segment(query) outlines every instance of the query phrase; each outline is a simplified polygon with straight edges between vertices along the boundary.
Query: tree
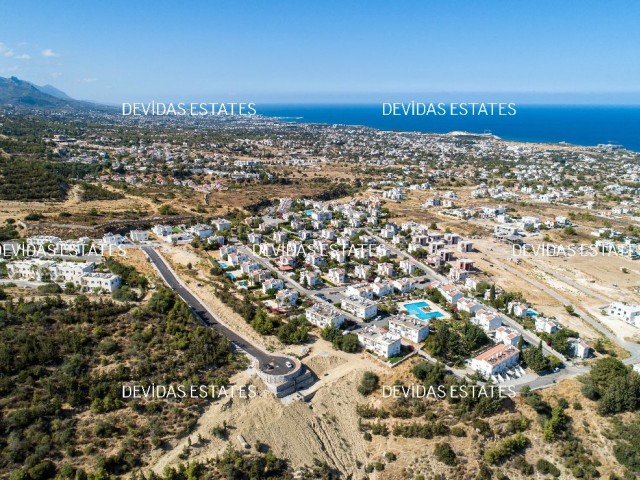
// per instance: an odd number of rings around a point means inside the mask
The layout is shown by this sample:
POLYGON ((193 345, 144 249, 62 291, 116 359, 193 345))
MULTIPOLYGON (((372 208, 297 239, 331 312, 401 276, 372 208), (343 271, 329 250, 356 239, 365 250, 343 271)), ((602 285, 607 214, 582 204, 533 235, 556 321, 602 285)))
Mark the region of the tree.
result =
POLYGON ((351 334, 341 335, 340 350, 344 351, 348 353, 354 353, 360 351, 360 346, 357 335, 349 333, 351 334))
POLYGON ((437 443, 434 449, 434 456, 441 462, 449 466, 454 466, 457 462, 457 457, 455 452, 451 446, 447 443, 437 443))
POLYGON ((524 350, 522 354, 524 360, 528 366, 530 368, 536 372, 540 372, 549 368, 549 360, 544 356, 542 348, 542 344, 541 341, 538 347, 530 347, 524 350))
POLYGON ((365 371, 363 375, 360 385, 358 387, 358 392, 366 396, 373 392, 378 386, 379 381, 379 377, 374 373, 369 371, 365 371))
POLYGON ((426 387, 441 384, 446 374, 445 370, 442 364, 439 363, 435 365, 426 361, 422 361, 414 366, 411 371, 415 377, 423 382, 426 387))
POLYGON ((544 441, 550 443, 554 441, 558 436, 562 436, 566 431, 568 427, 568 421, 569 419, 561 405, 556 405, 551 412, 551 418, 544 423, 543 428, 543 437, 544 441))
POLYGON ((628 372, 627 368, 623 362, 615 358, 609 357, 597 360, 593 365, 589 374, 589 376, 598 390, 604 390, 612 379, 626 376, 628 372))

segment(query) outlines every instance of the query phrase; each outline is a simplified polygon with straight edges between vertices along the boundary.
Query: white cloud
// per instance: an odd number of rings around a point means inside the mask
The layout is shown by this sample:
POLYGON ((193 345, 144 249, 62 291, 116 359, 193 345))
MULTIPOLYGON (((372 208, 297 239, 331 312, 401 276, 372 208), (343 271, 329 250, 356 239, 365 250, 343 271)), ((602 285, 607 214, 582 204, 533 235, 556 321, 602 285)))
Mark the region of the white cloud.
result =
POLYGON ((7 46, 3 43, 0 42, 0 56, 10 57, 14 57, 14 53, 12 49, 7 46))
POLYGON ((18 54, 11 48, 5 44, 1 42, 0 43, 0 57, 6 57, 18 59, 24 59, 26 60, 31 58, 31 56, 27 54, 18 54))
POLYGON ((84 78, 80 80, 80 81, 84 83, 93 83, 97 81, 97 78, 84 78))
POLYGON ((53 72, 52 74, 51 72, 51 77, 56 79, 62 76, 62 73, 60 72, 53 72))
POLYGON ((17 66, 10 66, 12 67, 0 68, 0 73, 7 74, 15 73, 16 72, 20 70, 21 69, 17 66))
POLYGON ((49 48, 42 50, 42 56, 50 58, 53 57, 59 57, 60 55, 49 48))

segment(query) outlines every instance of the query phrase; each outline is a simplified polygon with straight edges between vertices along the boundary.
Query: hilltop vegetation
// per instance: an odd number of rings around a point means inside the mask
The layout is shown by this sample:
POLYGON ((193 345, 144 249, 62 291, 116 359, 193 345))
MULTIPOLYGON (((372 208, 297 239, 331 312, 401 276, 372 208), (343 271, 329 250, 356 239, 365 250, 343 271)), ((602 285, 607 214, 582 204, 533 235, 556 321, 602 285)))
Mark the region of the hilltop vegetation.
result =
POLYGON ((149 399, 123 400, 122 386, 132 384, 225 384, 229 375, 235 371, 235 357, 231 354, 229 341, 212 330, 197 326, 188 307, 170 290, 160 289, 153 294, 148 304, 135 308, 129 304, 119 304, 109 300, 91 301, 86 296, 78 296, 72 301, 64 301, 59 296, 32 300, 10 299, 3 302, 0 311, 0 476, 31 480, 51 478, 59 472, 65 478, 84 478, 86 468, 108 474, 122 474, 144 466, 143 454, 172 438, 190 432, 208 400, 188 399, 171 402, 149 399))
POLYGON ((0 200, 21 201, 44 201, 48 200, 59 201, 65 198, 69 187, 67 182, 61 175, 57 174, 46 168, 42 162, 12 159, 0 159, 0 200))

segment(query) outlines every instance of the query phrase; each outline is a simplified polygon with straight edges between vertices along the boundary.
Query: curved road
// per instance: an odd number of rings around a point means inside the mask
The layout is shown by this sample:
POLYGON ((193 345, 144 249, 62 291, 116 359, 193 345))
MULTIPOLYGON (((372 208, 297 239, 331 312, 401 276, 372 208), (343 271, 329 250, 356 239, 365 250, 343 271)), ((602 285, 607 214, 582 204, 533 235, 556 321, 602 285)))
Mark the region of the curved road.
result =
POLYGON ((140 247, 159 272, 166 284, 176 292, 187 304, 206 326, 210 326, 229 339, 234 346, 259 361, 261 369, 265 372, 274 375, 280 375, 293 372, 293 368, 286 367, 286 362, 291 361, 286 357, 269 354, 257 346, 252 344, 235 332, 220 322, 218 318, 202 304, 200 300, 180 281, 161 255, 153 247, 147 246, 140 247))

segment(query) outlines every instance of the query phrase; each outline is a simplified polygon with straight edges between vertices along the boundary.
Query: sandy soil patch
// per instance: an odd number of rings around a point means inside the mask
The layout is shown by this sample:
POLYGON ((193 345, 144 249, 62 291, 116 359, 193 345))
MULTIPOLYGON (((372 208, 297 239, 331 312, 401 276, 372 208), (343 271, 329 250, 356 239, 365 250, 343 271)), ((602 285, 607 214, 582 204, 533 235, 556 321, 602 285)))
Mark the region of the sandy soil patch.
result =
POLYGON ((160 473, 165 466, 186 460, 180 458, 180 453, 189 451, 188 460, 205 459, 221 453, 230 442, 238 449, 238 435, 242 435, 253 450, 257 442, 267 444, 276 455, 288 458, 294 469, 313 464, 314 459, 326 462, 331 466, 354 478, 364 478, 364 472, 356 466, 367 462, 367 445, 358 429, 358 420, 354 406, 357 401, 365 401, 356 390, 362 373, 362 369, 355 369, 337 380, 330 387, 319 390, 309 403, 295 401, 286 405, 263 388, 261 383, 251 370, 240 373, 232 379, 238 385, 246 383, 255 384, 260 393, 257 397, 249 399, 234 398, 212 404, 201 418, 196 431, 191 436, 191 448, 189 448, 189 438, 182 439, 168 452, 153 452, 153 470, 160 473), (224 423, 231 427, 228 440, 222 440, 211 435, 211 429, 224 423), (199 434, 205 440, 200 444, 197 440, 199 434))

